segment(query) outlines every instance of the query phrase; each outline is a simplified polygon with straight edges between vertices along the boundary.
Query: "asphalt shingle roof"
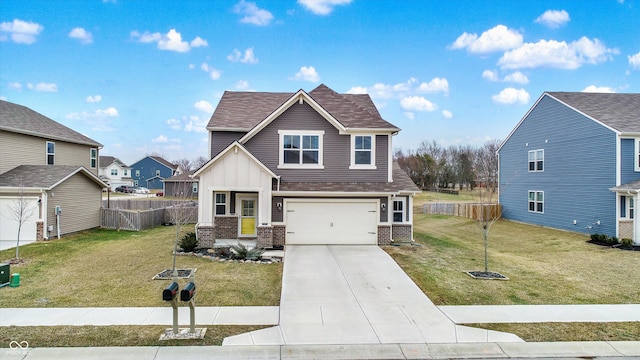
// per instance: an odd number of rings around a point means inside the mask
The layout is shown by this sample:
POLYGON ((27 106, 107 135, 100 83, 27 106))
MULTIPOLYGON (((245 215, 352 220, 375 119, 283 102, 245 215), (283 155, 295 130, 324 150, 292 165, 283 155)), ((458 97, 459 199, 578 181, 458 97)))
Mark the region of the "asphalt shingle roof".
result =
MULTIPOLYGON (((208 124, 207 128, 226 129, 238 129, 249 130, 257 125, 292 97, 296 93, 250 92, 241 92, 225 91, 208 124)), ((397 131, 399 129, 382 118, 368 94, 340 94, 322 84, 307 94, 328 112, 346 128, 392 129, 397 131)))
POLYGON ((170 162, 161 157, 157 156, 150 156, 150 158, 151 158, 171 169, 175 170, 179 167, 177 165, 173 164, 170 162))
POLYGON ((2 130, 45 138, 99 147, 103 147, 101 144, 27 107, 9 102, 0 100, 0 130, 2 130))
POLYGON ((551 96, 564 103, 621 132, 640 132, 640 94, 605 93, 565 92, 546 92, 551 96))
POLYGON ((83 169, 88 173, 89 171, 80 166, 62 165, 21 165, 0 175, 0 187, 13 187, 40 188, 49 189, 61 180, 75 172, 79 169, 83 169))
POLYGON ((103 168, 107 167, 115 162, 116 163, 121 167, 125 168, 129 167, 121 161, 119 159, 112 156, 100 156, 99 159, 99 167, 103 168))

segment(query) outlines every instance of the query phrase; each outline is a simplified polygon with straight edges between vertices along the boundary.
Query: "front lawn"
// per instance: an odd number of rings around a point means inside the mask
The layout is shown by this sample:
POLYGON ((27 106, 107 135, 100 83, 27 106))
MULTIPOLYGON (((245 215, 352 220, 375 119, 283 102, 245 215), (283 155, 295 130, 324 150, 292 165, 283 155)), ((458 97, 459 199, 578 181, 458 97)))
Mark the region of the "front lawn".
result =
MULTIPOLYGON (((172 253, 175 236, 175 228, 170 226, 135 232, 98 229, 67 236, 61 239, 29 244, 20 248, 20 256, 27 262, 22 265, 11 265, 11 272, 20 274, 21 284, 18 288, 0 287, 0 307, 129 307, 168 306, 161 298, 162 290, 170 283, 165 280, 151 280, 154 275, 172 267, 172 253)), ((198 291, 196 300, 197 306, 278 306, 280 298, 282 271, 282 264, 258 264, 220 263, 202 258, 178 256, 177 268, 197 268, 195 279, 198 291)), ((15 249, 0 251, 0 261, 11 259, 15 254, 15 249)), ((180 280, 180 287, 184 286, 187 280, 180 280)))
POLYGON ((450 216, 415 214, 414 221, 414 237, 418 246, 384 247, 387 251, 436 305, 450 305, 541 304, 614 304, 637 303, 640 298, 640 278, 634 274, 640 266, 640 252, 618 250, 585 243, 589 236, 501 220, 492 227, 489 236, 489 271, 498 272, 508 277, 510 281, 484 280, 474 280, 462 271, 469 270, 484 270, 484 245, 480 229, 473 220, 450 216))

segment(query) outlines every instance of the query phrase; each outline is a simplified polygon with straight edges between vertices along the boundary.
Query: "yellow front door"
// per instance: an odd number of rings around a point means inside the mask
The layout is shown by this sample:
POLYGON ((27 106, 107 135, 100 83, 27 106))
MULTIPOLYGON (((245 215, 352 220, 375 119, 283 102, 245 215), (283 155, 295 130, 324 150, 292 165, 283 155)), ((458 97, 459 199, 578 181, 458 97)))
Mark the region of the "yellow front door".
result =
POLYGON ((252 236, 256 235, 256 199, 241 199, 240 220, 240 236, 252 236))

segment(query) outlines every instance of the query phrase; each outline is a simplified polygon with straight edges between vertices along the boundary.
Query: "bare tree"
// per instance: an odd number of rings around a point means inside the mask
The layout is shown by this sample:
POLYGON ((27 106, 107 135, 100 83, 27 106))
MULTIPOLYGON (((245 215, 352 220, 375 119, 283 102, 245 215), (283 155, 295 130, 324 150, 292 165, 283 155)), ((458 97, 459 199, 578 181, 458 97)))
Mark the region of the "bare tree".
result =
POLYGON ((20 177, 16 177, 16 181, 18 184, 18 199, 13 202, 8 208, 10 217, 18 223, 16 246, 16 252, 15 259, 19 261, 19 250, 21 231, 23 226, 27 221, 32 220, 37 213, 38 209, 37 206, 32 205, 25 196, 24 187, 24 180, 20 177))
POLYGON ((172 162, 180 168, 182 172, 186 173, 192 170, 194 166, 192 161, 191 160, 186 158, 182 158, 172 162))
POLYGON ((169 219, 175 226, 175 237, 172 269, 174 278, 178 276, 178 272, 176 266, 176 261, 177 253, 182 232, 182 227, 192 222, 197 208, 197 203, 191 199, 191 183, 186 181, 176 182, 175 201, 173 206, 167 209, 169 212, 169 219))
POLYGON ((193 169, 197 169, 201 167, 209 161, 210 160, 203 156, 200 156, 193 160, 193 169))

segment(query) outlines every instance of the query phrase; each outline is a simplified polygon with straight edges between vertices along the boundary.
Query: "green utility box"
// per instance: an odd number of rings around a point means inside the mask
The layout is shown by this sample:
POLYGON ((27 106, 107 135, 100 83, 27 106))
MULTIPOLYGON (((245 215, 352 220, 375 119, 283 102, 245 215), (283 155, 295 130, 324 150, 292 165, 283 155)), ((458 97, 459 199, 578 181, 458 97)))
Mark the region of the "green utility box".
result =
POLYGON ((10 282, 9 286, 12 287, 18 287, 20 284, 20 274, 18 273, 13 273, 10 278, 10 282))
POLYGON ((6 263, 1 263, 0 266, 0 287, 3 287, 9 285, 10 279, 10 265, 6 263))

